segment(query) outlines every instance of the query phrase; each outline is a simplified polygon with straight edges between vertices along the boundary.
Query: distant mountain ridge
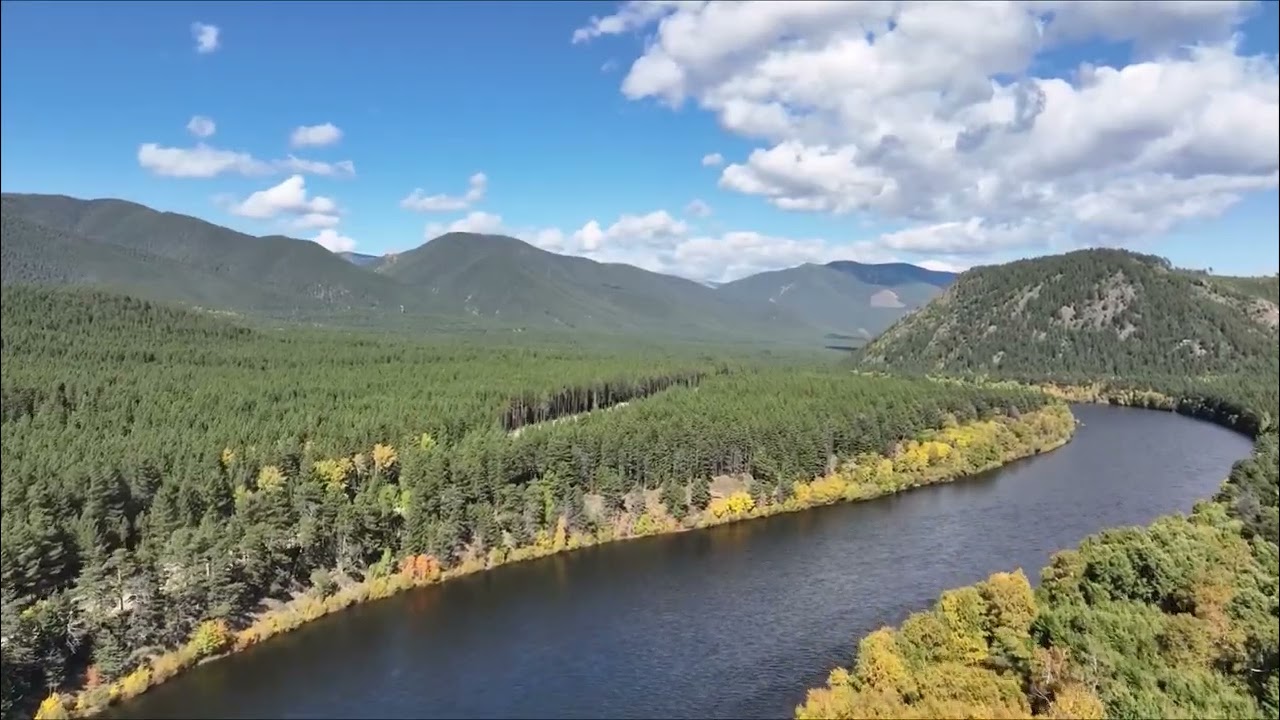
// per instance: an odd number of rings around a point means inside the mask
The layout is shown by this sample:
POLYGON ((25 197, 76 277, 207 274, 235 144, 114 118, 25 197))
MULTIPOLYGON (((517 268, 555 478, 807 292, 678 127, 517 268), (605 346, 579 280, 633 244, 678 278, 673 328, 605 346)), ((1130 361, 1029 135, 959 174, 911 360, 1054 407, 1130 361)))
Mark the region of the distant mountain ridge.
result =
POLYGON ((350 252, 333 254, 313 242, 280 236, 254 237, 195 218, 116 199, 83 200, 67 196, 3 193, 3 284, 94 285, 144 297, 268 317, 344 324, 413 326, 427 321, 494 330, 549 329, 744 341, 755 340, 816 343, 829 334, 868 337, 939 292, 948 275, 905 264, 872 265, 844 262, 824 266, 806 265, 722 284, 702 283, 632 267, 547 252, 515 238, 451 232, 406 252, 381 256, 350 252))
POLYGON ((384 260, 384 256, 352 252, 337 252, 336 255, 358 266, 367 266, 376 264, 384 260))
POLYGON ((849 274, 868 284, 891 287, 912 284, 921 284, 944 288, 954 282, 958 274, 953 272, 932 270, 906 263, 861 263, 853 261, 834 261, 826 264, 827 267, 849 274))
POLYGON ((807 264, 787 269, 764 272, 721 285, 716 290, 744 302, 765 300, 804 318, 825 332, 870 339, 913 310, 922 306, 940 293, 954 278, 955 274, 932 271, 902 263, 873 265, 847 261, 836 261, 825 265, 807 264))

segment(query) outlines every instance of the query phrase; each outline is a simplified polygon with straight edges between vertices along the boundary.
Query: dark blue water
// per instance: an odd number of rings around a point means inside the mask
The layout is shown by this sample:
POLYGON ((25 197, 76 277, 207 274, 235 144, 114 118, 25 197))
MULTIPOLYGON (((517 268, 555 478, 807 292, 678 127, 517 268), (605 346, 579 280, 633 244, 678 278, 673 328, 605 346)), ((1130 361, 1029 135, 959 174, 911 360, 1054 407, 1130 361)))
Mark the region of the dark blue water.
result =
POLYGON ((113 714, 132 718, 191 717, 295 718, 384 717, 788 717, 809 687, 821 683, 832 666, 850 661, 857 637, 929 605, 942 590, 982 580, 992 572, 1024 567, 1033 581, 1051 554, 1103 528, 1148 522, 1212 494, 1235 461, 1250 452, 1249 440, 1214 425, 1166 413, 1084 405, 1073 410, 1084 423, 1072 444, 977 478, 862 503, 843 505, 678 535, 620 543, 506 567, 340 613, 229 659, 212 662, 159 687, 113 714))

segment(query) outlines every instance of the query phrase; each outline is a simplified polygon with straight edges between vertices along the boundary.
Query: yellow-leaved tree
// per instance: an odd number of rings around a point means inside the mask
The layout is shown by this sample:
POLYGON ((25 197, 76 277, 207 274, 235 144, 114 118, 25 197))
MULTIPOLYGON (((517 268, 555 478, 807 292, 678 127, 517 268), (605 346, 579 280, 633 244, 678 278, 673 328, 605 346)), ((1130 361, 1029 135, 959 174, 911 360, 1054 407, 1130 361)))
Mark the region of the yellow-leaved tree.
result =
POLYGON ((385 444, 375 444, 372 451, 372 457, 375 469, 380 472, 385 474, 394 468, 398 462, 398 455, 395 449, 391 445, 385 444))

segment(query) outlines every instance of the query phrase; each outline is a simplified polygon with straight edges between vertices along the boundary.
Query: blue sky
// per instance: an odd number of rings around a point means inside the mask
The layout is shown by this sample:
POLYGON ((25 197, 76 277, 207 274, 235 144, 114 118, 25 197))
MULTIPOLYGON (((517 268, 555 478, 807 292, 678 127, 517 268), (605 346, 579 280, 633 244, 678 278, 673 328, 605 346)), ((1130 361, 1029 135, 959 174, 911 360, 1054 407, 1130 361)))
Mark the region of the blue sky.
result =
MULTIPOLYGON (((792 113, 813 112, 813 100, 746 93, 749 102, 725 99, 784 55, 788 38, 822 30, 782 16, 773 48, 743 37, 710 10, 690 17, 723 53, 711 58, 656 22, 627 19, 615 3, 49 3, 5 2, 3 8, 0 94, 1 170, 4 191, 124 198, 254 233, 315 237, 327 222, 329 236, 369 254, 409 249, 450 225, 503 230, 554 249, 715 279, 783 265, 847 256, 867 260, 897 259, 962 266, 1104 241, 1164 254, 1181 264, 1238 273, 1276 272, 1278 207, 1269 147, 1247 168, 1233 151, 1219 149, 1232 175, 1252 179, 1171 185, 1159 218, 1137 219, 1145 198, 1122 210, 1090 210, 1088 228, 1040 205, 1023 215, 959 199, 979 176, 1011 178, 997 159, 963 160, 949 186, 912 181, 901 163, 865 170, 846 153, 832 169, 837 147, 866 148, 865 136, 795 127, 762 129, 749 112, 772 103, 792 113), (139 159, 141 145, 188 150, 199 145, 252 158, 253 171, 226 170, 209 177, 174 177, 139 159), (451 211, 423 212, 401 207, 411 190, 462 197, 477 172, 485 173, 483 191, 451 211), (331 163, 329 175, 300 171, 306 195, 249 196, 289 180, 288 157, 331 163), (672 108, 670 75, 644 74, 631 65, 651 55, 682 71, 683 104, 672 108), (340 138, 325 144, 291 147, 294 129, 326 124, 340 128, 340 138), (773 148, 813 150, 809 160, 777 165, 761 154, 773 148), (199 139, 186 128, 194 115, 213 119, 217 132, 199 139), (200 52, 193 22, 217 27, 217 39, 200 52), (1116 232, 1141 225, 1162 229, 1118 239, 1116 232), (895 192, 860 195, 863 181, 895 192), (337 177, 339 161, 351 161, 354 177, 337 177), (709 216, 687 208, 697 198, 712 210, 709 216), (709 153, 723 155, 724 165, 703 166, 709 153), (573 43, 575 29, 601 29, 573 43), (895 231, 928 230, 886 241, 895 231), (1071 237, 1047 241, 1069 224, 1071 237), (618 20, 593 27, 592 17, 618 20)), ((1000 83, 1016 76, 1071 79, 1083 62, 1117 67, 1146 58, 1149 37, 1112 37, 1098 33, 1045 49, 1017 73, 989 73, 1000 83)), ((1276 55, 1276 10, 1272 3, 1224 21, 1241 34, 1232 56, 1276 55)), ((1025 176, 1069 200, 1114 195, 1111 179, 1137 176, 1097 158, 1070 190, 1038 170, 1025 176)), ((1264 86, 1217 86, 1171 110, 1194 120, 1208 112, 1207 92, 1236 92, 1270 107, 1264 86)), ((858 118, 896 117, 906 98, 876 87, 878 102, 861 104, 858 118)), ((1179 158, 1164 157, 1151 168, 1170 168, 1205 152, 1191 147, 1179 158)), ((1057 98, 1049 88, 1041 124, 1047 125, 1057 98)), ((858 99, 869 89, 834 85, 858 99)), ((1178 35, 1178 43, 1223 41, 1178 35)), ((822 112, 850 112, 853 100, 822 112)), ((874 120, 881 138, 890 120, 874 120)))

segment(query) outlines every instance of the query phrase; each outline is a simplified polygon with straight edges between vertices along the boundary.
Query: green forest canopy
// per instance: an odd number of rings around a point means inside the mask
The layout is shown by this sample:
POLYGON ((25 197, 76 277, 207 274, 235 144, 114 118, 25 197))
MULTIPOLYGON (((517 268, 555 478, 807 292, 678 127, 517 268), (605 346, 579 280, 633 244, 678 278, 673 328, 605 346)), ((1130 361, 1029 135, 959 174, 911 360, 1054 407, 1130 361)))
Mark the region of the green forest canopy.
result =
POLYGON ((4 714, 26 712, 52 688, 78 684, 87 665, 103 680, 118 677, 155 649, 181 644, 205 618, 242 622, 264 597, 285 597, 311 583, 316 570, 358 576, 389 558, 428 552, 446 566, 494 547, 523 545, 564 517, 573 529, 589 530, 610 520, 638 490, 664 488, 664 496, 699 508, 707 502, 706 479, 718 474, 751 473, 753 493, 777 496, 793 481, 824 473, 831 457, 883 451, 929 427, 1039 408, 1048 400, 1041 392, 856 375, 821 362, 720 360, 700 350, 647 351, 505 345, 475 341, 414 342, 344 333, 251 330, 205 315, 100 292, 16 288, 3 289, 0 407, 3 417, 3 541, 0 546, 6 628, 4 714), (606 407, 572 421, 546 422, 606 407))

